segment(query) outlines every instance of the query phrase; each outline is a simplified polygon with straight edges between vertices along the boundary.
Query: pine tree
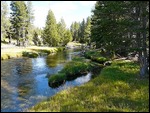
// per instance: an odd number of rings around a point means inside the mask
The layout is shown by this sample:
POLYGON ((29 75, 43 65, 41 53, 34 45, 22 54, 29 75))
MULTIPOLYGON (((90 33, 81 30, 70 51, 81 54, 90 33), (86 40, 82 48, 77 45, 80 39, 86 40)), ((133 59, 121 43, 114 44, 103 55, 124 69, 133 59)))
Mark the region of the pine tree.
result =
POLYGON ((91 21, 90 17, 87 17, 87 19, 84 31, 84 42, 88 44, 89 45, 90 45, 90 41, 91 33, 91 21))
POLYGON ((34 32, 33 41, 36 46, 38 45, 38 34, 35 30, 34 32))
POLYGON ((79 35, 78 35, 80 39, 80 43, 85 43, 84 35, 85 33, 85 21, 84 18, 80 25, 79 31, 79 35))
POLYGON ((69 29, 67 29, 64 35, 64 38, 63 45, 65 45, 69 42, 72 41, 73 37, 72 39, 72 35, 69 29))
POLYGON ((50 11, 49 9, 46 22, 46 25, 44 29, 43 36, 44 40, 43 38, 45 44, 49 45, 50 46, 58 46, 60 40, 58 36, 57 27, 56 20, 54 15, 51 9, 50 11))
POLYGON ((74 24, 73 21, 70 27, 70 31, 72 35, 73 39, 74 42, 74 33, 75 31, 74 24))
POLYGON ((147 50, 147 49, 149 45, 148 40, 149 34, 148 30, 149 28, 148 23, 149 25, 149 2, 147 1, 118 1, 99 1, 95 3, 95 8, 93 11, 92 20, 91 25, 92 23, 91 32, 91 41, 96 43, 96 47, 99 48, 103 47, 104 48, 108 51, 115 55, 115 53, 120 54, 124 56, 131 52, 138 52, 139 56, 140 70, 140 75, 143 76, 147 74, 148 70, 148 62, 149 62, 148 58, 149 54, 147 50))
POLYGON ((128 30, 126 26, 127 26, 128 21, 126 18, 126 11, 124 7, 124 2, 122 1, 116 2, 118 1, 98 1, 95 6, 95 10, 93 11, 94 15, 92 15, 92 19, 91 36, 91 41, 96 43, 96 47, 98 48, 102 47, 106 49, 111 52, 111 53, 115 55, 116 52, 119 51, 126 51, 126 48, 127 47, 131 44, 129 43, 125 43, 128 42, 128 30), (123 45, 128 44, 125 46, 123 45))
POLYGON ((23 45, 25 45, 26 37, 27 31, 26 33, 27 29, 26 31, 27 27, 27 15, 28 17, 27 13, 27 9, 26 5, 24 1, 12 1, 10 5, 11 7, 12 12, 11 15, 11 19, 12 29, 11 29, 13 33, 13 37, 17 39, 17 45, 20 45, 20 42, 23 42, 23 45))
POLYGON ((29 43, 32 39, 34 35, 34 29, 33 31, 34 28, 33 23, 34 19, 34 15, 32 7, 34 7, 32 5, 32 1, 27 1, 27 10, 28 14, 27 19, 28 17, 27 22, 27 36, 26 36, 28 43, 29 45, 29 43))
POLYGON ((74 24, 74 30, 73 37, 73 41, 79 41, 79 23, 75 21, 74 24))
POLYGON ((66 30, 66 26, 65 22, 63 18, 61 18, 61 21, 57 24, 58 34, 60 40, 59 45, 65 45, 63 44, 64 42, 64 37, 66 30))
MULTIPOLYGON (((8 6, 6 2, 7 1, 1 1, 1 39, 2 41, 4 37, 5 38, 9 36, 8 34, 10 31, 9 32, 10 22, 8 18, 8 6)), ((11 39, 8 41, 11 42, 11 39)))

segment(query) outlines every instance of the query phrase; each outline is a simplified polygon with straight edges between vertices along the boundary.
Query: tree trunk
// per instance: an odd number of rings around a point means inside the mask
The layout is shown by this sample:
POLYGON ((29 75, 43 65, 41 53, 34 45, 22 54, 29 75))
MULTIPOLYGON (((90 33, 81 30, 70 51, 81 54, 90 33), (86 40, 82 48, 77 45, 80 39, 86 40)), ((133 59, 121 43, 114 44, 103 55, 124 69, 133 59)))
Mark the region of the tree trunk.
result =
POLYGON ((19 46, 19 39, 17 39, 17 46, 19 46))
POLYGON ((142 66, 141 64, 140 71, 140 75, 143 76, 144 76, 149 73, 147 73, 148 71, 147 57, 146 43, 146 16, 144 14, 146 11, 146 5, 147 4, 143 3, 142 10, 142 15, 143 13, 142 19, 143 33, 142 31, 143 39, 143 45, 142 43, 143 47, 142 46, 143 50, 142 48, 143 54, 143 56, 141 60, 142 66))
POLYGON ((9 38, 9 44, 10 44, 12 39, 10 35, 9 38))

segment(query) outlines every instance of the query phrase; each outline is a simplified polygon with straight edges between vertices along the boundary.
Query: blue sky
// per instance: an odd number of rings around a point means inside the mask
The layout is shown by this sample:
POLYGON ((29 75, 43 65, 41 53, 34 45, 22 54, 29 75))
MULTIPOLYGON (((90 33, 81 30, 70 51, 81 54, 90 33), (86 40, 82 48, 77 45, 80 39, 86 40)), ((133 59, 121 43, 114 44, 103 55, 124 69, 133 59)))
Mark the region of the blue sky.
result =
MULTIPOLYGON (((34 25, 41 28, 45 26, 46 17, 48 13, 48 11, 50 8, 53 12, 58 23, 58 20, 59 22, 61 18, 64 18, 66 24, 68 28, 70 27, 71 23, 75 21, 79 22, 80 20, 80 23, 83 19, 83 18, 85 19, 92 14, 91 11, 94 7, 94 4, 97 2, 95 1, 32 1, 33 8, 34 12, 35 19, 34 21, 34 25)), ((8 1, 8 6, 10 6, 10 1, 8 1)))

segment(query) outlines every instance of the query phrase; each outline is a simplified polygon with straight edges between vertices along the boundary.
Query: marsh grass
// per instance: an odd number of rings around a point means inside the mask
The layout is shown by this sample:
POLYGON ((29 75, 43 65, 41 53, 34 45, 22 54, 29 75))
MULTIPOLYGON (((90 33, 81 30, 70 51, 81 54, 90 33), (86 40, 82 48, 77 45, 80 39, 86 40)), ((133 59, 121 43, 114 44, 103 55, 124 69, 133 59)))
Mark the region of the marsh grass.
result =
POLYGON ((73 61, 68 62, 61 71, 56 74, 50 76, 49 79, 49 86, 53 87, 54 85, 51 84, 56 84, 58 83, 59 85, 60 81, 64 81, 69 80, 67 81, 73 80, 78 77, 86 74, 89 72, 91 67, 90 62, 86 62, 84 58, 76 57, 72 60, 73 61))
POLYGON ((139 72, 139 65, 133 62, 119 61, 114 61, 111 66, 108 66, 104 68, 101 72, 101 74, 83 85, 68 89, 60 92, 55 95, 47 100, 41 102, 36 105, 29 110, 30 111, 49 111, 68 112, 75 112, 73 111, 81 112, 85 112, 83 111, 90 112, 148 112, 149 110, 149 80, 147 79, 141 79, 138 74, 139 72))
POLYGON ((30 46, 32 47, 28 47, 24 48, 25 47, 20 48, 16 47, 17 48, 2 49, 1 50, 1 60, 9 59, 11 58, 22 57, 22 56, 24 57, 35 58, 39 56, 39 54, 44 53, 49 54, 53 53, 57 53, 59 51, 63 51, 64 49, 64 47, 44 47, 30 46))

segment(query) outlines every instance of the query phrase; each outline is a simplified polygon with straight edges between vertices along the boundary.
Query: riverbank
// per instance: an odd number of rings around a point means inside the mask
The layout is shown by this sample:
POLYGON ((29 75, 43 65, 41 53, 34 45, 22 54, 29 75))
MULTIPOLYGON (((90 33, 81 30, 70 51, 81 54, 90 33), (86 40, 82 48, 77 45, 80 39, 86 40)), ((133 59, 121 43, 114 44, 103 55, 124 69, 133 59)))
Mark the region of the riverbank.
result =
POLYGON ((32 46, 28 47, 14 47, 6 49, 1 49, 1 60, 3 60, 13 58, 25 56, 23 57, 29 57, 33 58, 38 56, 42 53, 49 54, 54 53, 58 53, 56 52, 61 51, 65 48, 61 47, 41 47, 35 46, 32 46))
POLYGON ((149 112, 149 80, 147 79, 142 79, 138 76, 139 70, 139 65, 133 62, 129 61, 121 60, 123 61, 113 61, 111 66, 105 67, 98 76, 93 79, 87 83, 81 86, 76 87, 65 90, 59 93, 45 101, 41 102, 35 106, 30 109, 29 111, 49 111, 70 112, 77 111, 96 112, 96 111, 103 112, 101 111, 108 112, 112 111, 115 112, 126 112, 130 111, 133 112, 138 111, 142 112, 145 111, 149 112))
MULTIPOLYGON (((24 47, 20 47, 13 45, 12 45, 1 43, 2 44, 1 49, 1 60, 9 59, 12 58, 23 57, 27 57, 34 58, 42 54, 46 54, 57 53, 59 51, 61 51, 65 49, 65 47, 44 47, 34 46, 24 47)), ((75 42, 69 42, 66 46, 66 48, 76 48, 81 47, 82 44, 75 42)))

